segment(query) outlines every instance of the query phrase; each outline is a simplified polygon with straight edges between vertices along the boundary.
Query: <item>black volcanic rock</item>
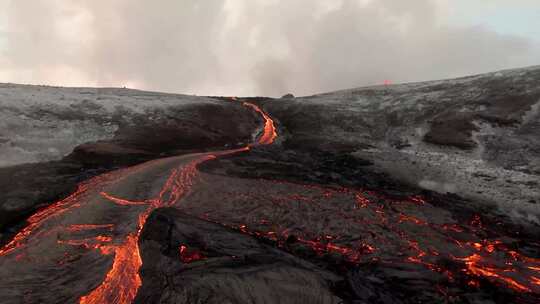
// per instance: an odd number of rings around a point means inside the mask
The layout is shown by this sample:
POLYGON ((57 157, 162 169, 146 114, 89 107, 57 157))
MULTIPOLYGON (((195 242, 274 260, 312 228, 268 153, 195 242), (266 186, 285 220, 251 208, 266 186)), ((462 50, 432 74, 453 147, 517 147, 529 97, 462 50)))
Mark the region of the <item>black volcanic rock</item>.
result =
POLYGON ((471 149, 477 147, 476 143, 472 139, 472 135, 473 131, 478 131, 478 128, 472 123, 470 118, 464 117, 456 117, 452 119, 448 119, 447 117, 441 117, 431 122, 430 130, 426 133, 423 139, 426 142, 440 145, 453 146, 462 149, 471 149))
POLYGON ((233 231, 223 226, 198 219, 174 209, 158 209, 151 214, 141 235, 140 247, 143 264, 141 271, 143 284, 138 293, 135 303, 338 303, 342 301, 331 293, 330 286, 339 281, 339 277, 320 269, 316 266, 262 243, 251 237, 233 231), (198 258, 188 263, 182 259, 181 247, 198 252, 198 258))

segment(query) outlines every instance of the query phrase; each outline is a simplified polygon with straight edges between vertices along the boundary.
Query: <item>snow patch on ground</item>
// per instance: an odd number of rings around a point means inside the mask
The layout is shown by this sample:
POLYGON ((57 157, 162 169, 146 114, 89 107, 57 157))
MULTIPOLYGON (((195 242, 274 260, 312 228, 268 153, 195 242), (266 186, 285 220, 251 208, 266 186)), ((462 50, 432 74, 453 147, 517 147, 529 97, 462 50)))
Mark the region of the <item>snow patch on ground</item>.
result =
POLYGON ((540 99, 538 102, 531 107, 530 111, 526 112, 522 119, 522 124, 527 124, 533 122, 533 118, 537 120, 540 115, 540 99))
POLYGON ((441 193, 456 193, 456 185, 452 183, 443 182, 431 180, 422 180, 418 183, 421 188, 441 193))

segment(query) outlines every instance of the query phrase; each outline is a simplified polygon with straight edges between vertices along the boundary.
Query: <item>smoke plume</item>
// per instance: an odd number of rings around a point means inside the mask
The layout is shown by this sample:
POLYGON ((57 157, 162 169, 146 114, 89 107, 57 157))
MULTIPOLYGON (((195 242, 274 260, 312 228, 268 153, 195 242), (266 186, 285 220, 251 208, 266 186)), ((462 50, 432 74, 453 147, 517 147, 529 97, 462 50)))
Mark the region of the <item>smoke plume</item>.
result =
POLYGON ((125 86, 145 89, 206 95, 280 95, 290 92, 299 95, 382 83, 386 81, 403 82, 444 78, 540 63, 538 46, 525 38, 500 34, 484 27, 449 27, 444 21, 445 8, 453 3, 448 0, 422 0, 404 1, 382 0, 267 0, 226 1, 216 0, 197 1, 89 0, 74 1, 56 0, 18 0, 5 3, 5 21, 0 36, 0 81, 77 86, 125 86))

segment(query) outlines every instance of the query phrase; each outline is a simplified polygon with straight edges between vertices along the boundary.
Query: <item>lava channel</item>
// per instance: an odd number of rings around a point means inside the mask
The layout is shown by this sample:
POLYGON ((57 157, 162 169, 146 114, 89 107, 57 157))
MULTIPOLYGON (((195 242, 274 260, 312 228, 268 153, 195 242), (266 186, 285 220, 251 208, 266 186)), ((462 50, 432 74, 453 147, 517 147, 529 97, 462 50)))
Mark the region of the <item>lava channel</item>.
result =
MULTIPOLYGON (((249 103, 242 104, 260 114, 265 121, 263 131, 257 142, 241 148, 207 153, 194 154, 195 158, 188 163, 172 170, 161 190, 156 197, 140 201, 135 201, 118 197, 100 189, 113 185, 122 179, 122 172, 133 171, 146 167, 152 166, 154 161, 133 167, 98 176, 80 184, 75 192, 65 199, 57 202, 30 217, 27 226, 20 231, 11 241, 0 249, 0 256, 7 256, 28 245, 30 237, 36 238, 60 230, 71 233, 105 230, 109 233, 115 230, 115 224, 73 224, 67 227, 54 226, 53 220, 73 209, 81 207, 90 194, 91 190, 100 194, 102 198, 116 205, 132 208, 142 208, 138 216, 138 221, 135 231, 128 233, 121 243, 115 242, 111 236, 101 234, 96 236, 70 240, 58 240, 57 244, 63 246, 74 246, 90 250, 95 250, 103 255, 114 255, 113 263, 102 282, 89 293, 78 298, 81 304, 98 303, 110 303, 127 304, 133 301, 142 282, 139 273, 142 262, 139 251, 138 242, 141 231, 150 213, 157 208, 174 206, 191 188, 198 173, 197 165, 218 157, 246 151, 255 146, 272 144, 277 137, 277 133, 272 119, 257 106, 249 103), (53 222, 53 227, 45 227, 48 221, 53 222)), ((186 261, 203 258, 181 247, 180 252, 186 255, 186 261)), ((24 255, 19 253, 17 260, 24 255)))

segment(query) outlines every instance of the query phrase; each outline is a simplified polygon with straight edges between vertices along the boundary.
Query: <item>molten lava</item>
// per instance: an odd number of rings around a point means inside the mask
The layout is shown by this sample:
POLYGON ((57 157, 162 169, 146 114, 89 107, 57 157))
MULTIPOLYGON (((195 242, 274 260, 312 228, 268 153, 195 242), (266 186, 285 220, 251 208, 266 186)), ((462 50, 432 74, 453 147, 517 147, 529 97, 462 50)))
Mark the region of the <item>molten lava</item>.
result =
POLYGON ((89 294, 80 298, 80 304, 125 303, 131 303, 135 297, 138 289, 142 283, 139 274, 139 270, 142 263, 138 248, 138 233, 128 235, 124 243, 114 249, 115 256, 112 268, 107 274, 104 281, 95 289, 89 294))
POLYGON ((28 225, 15 235, 13 239, 10 242, 0 249, 0 256, 4 256, 21 247, 24 245, 28 237, 34 233, 43 223, 53 217, 57 217, 73 208, 80 206, 78 202, 79 202, 89 189, 98 184, 107 182, 106 181, 110 178, 111 174, 104 174, 94 178, 80 184, 75 192, 66 198, 55 203, 34 214, 27 220, 28 225))
POLYGON ((195 249, 191 249, 189 248, 185 245, 180 245, 179 249, 179 253, 181 261, 186 264, 190 263, 204 259, 204 257, 201 252, 195 249))
POLYGON ((507 272, 515 272, 515 269, 510 268, 506 269, 499 269, 495 267, 486 266, 482 264, 483 257, 477 254, 474 254, 470 256, 465 258, 459 258, 456 260, 464 261, 467 267, 466 271, 472 275, 482 277, 493 278, 502 281, 510 287, 518 291, 530 292, 531 290, 527 287, 506 275, 500 274, 507 272))
MULTIPOLYGON (((197 173, 197 165, 220 156, 246 151, 249 147, 229 150, 201 156, 179 169, 174 169, 166 181, 157 198, 144 201, 132 201, 115 197, 105 192, 100 192, 103 197, 117 204, 126 206, 149 205, 147 209, 139 215, 139 224, 137 232, 128 236, 122 245, 115 247, 115 256, 113 265, 102 284, 88 295, 80 299, 80 304, 93 303, 131 303, 136 295, 137 291, 141 284, 141 280, 139 276, 139 270, 142 264, 139 254, 138 241, 141 231, 150 213, 157 208, 174 206, 191 188, 197 173)), ((255 104, 243 103, 262 115, 265 120, 264 132, 258 142, 259 145, 270 145, 277 136, 273 121, 261 110, 255 104)), ((189 250, 183 244, 179 249, 182 262, 189 263, 204 258, 200 252, 189 250)))
MULTIPOLYGON (((156 208, 174 206, 191 188, 198 173, 197 166, 201 163, 217 157, 250 150, 253 144, 242 148, 206 154, 202 154, 182 167, 172 170, 157 197, 140 201, 136 201, 117 197, 105 191, 97 191, 103 198, 117 205, 125 206, 144 207, 138 217, 138 224, 135 232, 130 233, 119 243, 114 241, 113 237, 109 235, 102 235, 101 232, 110 233, 116 229, 114 224, 73 224, 65 227, 65 231, 74 235, 84 233, 100 232, 100 234, 93 237, 85 237, 66 240, 58 238, 57 243, 61 246, 73 246, 93 250, 105 255, 115 254, 112 267, 105 276, 104 281, 88 294, 80 298, 80 303, 131 303, 135 297, 141 284, 139 273, 142 262, 139 252, 138 241, 142 229, 150 213, 156 208)), ((117 183, 122 179, 122 175, 110 173, 101 175, 79 185, 77 190, 68 197, 36 213, 28 219, 28 225, 15 236, 12 241, 0 249, 0 256, 5 256, 26 245, 30 237, 38 237, 42 234, 48 233, 46 229, 41 229, 47 221, 56 218, 74 208, 81 207, 91 190, 103 189, 105 185, 117 183)), ((250 103, 243 104, 261 115, 265 121, 263 132, 255 145, 268 145, 274 142, 277 135, 274 124, 270 117, 257 106, 250 103)), ((200 252, 191 250, 184 246, 179 249, 182 260, 187 263, 204 258, 200 252)), ((25 254, 18 254, 16 260, 24 259, 25 254)), ((58 263, 64 264, 63 260, 58 263)), ((59 229, 55 227, 50 229, 59 229)))
POLYGON ((259 146, 260 145, 269 145, 273 143, 277 137, 277 133, 273 120, 255 104, 244 102, 243 105, 251 108, 258 113, 263 117, 265 121, 263 133, 260 137, 258 141, 259 146))
POLYGON ((100 193, 103 197, 116 204, 127 206, 132 206, 147 205, 147 209, 140 213, 137 231, 128 235, 122 244, 110 247, 114 252, 114 259, 113 266, 108 272, 104 281, 88 295, 81 297, 80 304, 93 303, 115 303, 124 304, 131 303, 135 297, 138 289, 141 285, 141 280, 139 274, 139 270, 142 265, 142 261, 139 254, 138 240, 143 227, 150 213, 157 208, 173 206, 176 203, 187 193, 193 184, 193 180, 197 173, 196 166, 201 163, 215 158, 215 155, 203 155, 185 165, 182 170, 174 169, 166 181, 157 198, 150 199, 145 202, 134 201, 118 198, 110 194, 103 192, 100 193))
POLYGON ((119 205, 129 206, 138 205, 146 205, 149 203, 146 201, 131 201, 118 198, 114 197, 110 195, 105 192, 101 192, 100 195, 109 200, 119 205))
POLYGON ((89 230, 104 229, 113 231, 114 225, 112 224, 75 224, 67 227, 67 231, 74 232, 84 231, 89 230))

